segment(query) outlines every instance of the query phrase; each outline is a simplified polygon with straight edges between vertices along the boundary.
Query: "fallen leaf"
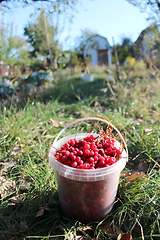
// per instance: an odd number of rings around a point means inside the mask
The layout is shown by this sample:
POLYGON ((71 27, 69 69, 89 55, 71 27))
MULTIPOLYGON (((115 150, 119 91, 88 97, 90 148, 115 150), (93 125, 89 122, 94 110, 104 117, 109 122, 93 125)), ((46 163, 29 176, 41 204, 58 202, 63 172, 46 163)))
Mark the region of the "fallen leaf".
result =
POLYGON ((52 138, 52 139, 56 136, 54 136, 47 134, 48 135, 44 135, 43 137, 48 138, 52 138))
POLYGON ((79 228, 83 231, 91 230, 94 231, 91 226, 83 226, 79 228))
POLYGON ((100 225, 100 229, 106 233, 108 235, 113 236, 114 234, 114 232, 110 226, 110 223, 107 223, 103 225, 100 225))
POLYGON ((0 194, 1 198, 3 198, 7 196, 7 195, 13 193, 11 192, 15 191, 16 185, 15 181, 13 181, 9 179, 7 179, 3 176, 1 177, 0 178, 0 187, 1 185, 0 190, 0 194))
POLYGON ((94 106, 95 104, 95 108, 96 107, 100 106, 100 103, 99 102, 95 102, 94 106))
POLYGON ((108 88, 103 88, 99 91, 101 91, 105 93, 108 91, 108 88))
POLYGON ((9 240, 13 238, 13 234, 9 233, 8 232, 4 239, 7 240, 9 240))
POLYGON ((100 234, 97 239, 96 237, 96 240, 104 240, 104 236, 103 238, 100 234))
POLYGON ((119 227, 114 225, 112 229, 109 222, 104 223, 106 224, 100 225, 101 231, 102 229, 105 233, 106 234, 112 236, 116 236, 121 233, 123 232, 118 228, 119 227))
POLYGON ((21 149, 25 147, 25 144, 20 143, 20 145, 21 149))
MULTIPOLYGON (((69 235, 69 237, 70 240, 75 240, 75 235, 73 231, 71 231, 69 235)), ((68 237, 68 234, 65 234, 65 238, 68 238, 67 235, 68 237)))
POLYGON ((29 184, 20 184, 19 187, 20 190, 29 190, 31 187, 31 185, 29 184))
POLYGON ((42 126, 40 126, 38 131, 39 131, 40 134, 43 134, 44 133, 46 129, 42 126))
POLYGON ((14 155, 14 156, 20 152, 21 150, 21 148, 15 146, 12 150, 10 154, 10 155, 14 155))
POLYGON ((78 232, 79 231, 85 236, 81 236, 81 238, 79 239, 84 240, 90 240, 88 239, 93 240, 90 236, 91 235, 92 235, 94 231, 92 227, 90 226, 82 226, 78 228, 78 232))
POLYGON ((138 172, 142 172, 147 173, 149 165, 148 161, 147 163, 141 163, 138 165, 138 169, 137 167, 138 172))
POLYGON ((143 172, 133 172, 131 173, 127 173, 126 176, 126 181, 129 182, 134 182, 138 180, 140 181, 141 180, 145 178, 146 176, 147 175, 143 172))
POLYGON ((119 226, 114 225, 114 231, 116 234, 117 235, 122 234, 122 231, 117 227, 119 226))
POLYGON ((62 124, 56 120, 50 118, 51 123, 52 121, 53 126, 58 127, 62 124))
POLYGON ((12 198, 10 199, 12 203, 18 204, 22 203, 22 200, 20 199, 12 198))
POLYGON ((77 116, 75 115, 81 116, 81 112, 79 111, 74 111, 69 114, 72 115, 77 116))
POLYGON ((37 212, 36 217, 38 217, 43 216, 44 212, 44 208, 41 209, 37 212))
POLYGON ((16 139, 20 142, 21 141, 20 137, 16 137, 16 139))
POLYGON ((46 211, 50 211, 50 209, 46 206, 42 207, 40 207, 40 209, 44 209, 46 211))
POLYGON ((49 211, 51 210, 47 207, 47 203, 45 206, 40 206, 39 210, 36 215, 36 217, 38 217, 43 216, 44 212, 45 211, 49 211))
POLYGON ((8 162, 1 162, 0 165, 0 171, 1 169, 6 172, 7 170, 8 172, 11 168, 12 167, 16 164, 17 164, 17 159, 14 158, 8 162))
POLYGON ((127 234, 123 233, 121 234, 119 234, 117 238, 117 240, 133 240, 131 233, 127 234))
POLYGON ((138 117, 137 122, 144 122, 144 120, 139 118, 138 117))
POLYGON ((28 226, 27 226, 26 222, 22 222, 21 220, 20 224, 20 228, 23 232, 24 231, 28 230, 28 226))

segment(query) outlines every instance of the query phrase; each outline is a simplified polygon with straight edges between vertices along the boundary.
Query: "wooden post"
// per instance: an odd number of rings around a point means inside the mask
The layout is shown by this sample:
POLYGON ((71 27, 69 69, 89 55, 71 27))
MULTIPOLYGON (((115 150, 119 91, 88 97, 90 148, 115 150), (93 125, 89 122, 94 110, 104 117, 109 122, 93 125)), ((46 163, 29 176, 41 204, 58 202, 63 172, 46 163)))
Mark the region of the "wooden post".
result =
POLYGON ((51 67, 52 71, 54 71, 53 60, 53 58, 51 50, 49 38, 48 33, 47 25, 45 16, 45 12, 43 9, 43 13, 44 23, 46 36, 48 47, 50 58, 51 67))
POLYGON ((120 80, 119 75, 119 67, 120 69, 119 63, 117 50, 114 42, 114 38, 112 36, 113 42, 113 46, 115 57, 116 68, 117 80, 119 81, 120 80))

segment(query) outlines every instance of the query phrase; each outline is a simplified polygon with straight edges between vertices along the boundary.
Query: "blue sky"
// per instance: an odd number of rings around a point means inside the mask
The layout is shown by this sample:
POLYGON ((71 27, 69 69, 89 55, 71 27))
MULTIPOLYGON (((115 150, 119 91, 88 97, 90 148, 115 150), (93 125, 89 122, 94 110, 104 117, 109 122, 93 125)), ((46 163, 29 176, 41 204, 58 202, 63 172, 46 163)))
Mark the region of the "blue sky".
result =
MULTIPOLYGON (((124 37, 129 37, 133 42, 137 39, 142 30, 149 26, 151 22, 146 20, 147 16, 145 13, 141 13, 139 9, 129 3, 125 0, 81 0, 82 4, 77 5, 77 14, 75 11, 73 21, 70 25, 68 20, 60 17, 61 25, 65 22, 64 28, 60 35, 61 42, 63 43, 65 49, 72 47, 75 41, 76 37, 80 36, 82 30, 89 29, 95 32, 108 39, 110 45, 113 45, 113 37, 115 43, 120 43, 123 36, 124 37), (68 41, 65 41, 66 37, 70 37, 68 41)), ((30 21, 30 14, 33 13, 34 9, 32 6, 26 8, 13 10, 8 14, 4 14, 4 21, 9 22, 14 21, 14 26, 16 27, 18 35, 22 35, 24 26, 30 21)))

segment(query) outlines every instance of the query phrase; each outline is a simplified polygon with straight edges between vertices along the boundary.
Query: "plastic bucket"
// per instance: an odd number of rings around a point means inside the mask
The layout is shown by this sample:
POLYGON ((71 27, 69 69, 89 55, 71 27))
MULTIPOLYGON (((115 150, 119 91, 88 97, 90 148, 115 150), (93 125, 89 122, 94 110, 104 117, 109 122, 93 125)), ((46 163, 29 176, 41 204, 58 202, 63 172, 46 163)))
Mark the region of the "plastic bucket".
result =
MULTIPOLYGON (((110 123, 103 119, 99 118, 83 118, 75 121, 69 124, 63 128, 57 136, 50 150, 49 154, 49 158, 50 166, 54 169, 58 186, 58 192, 60 204, 63 212, 66 216, 73 220, 82 222, 86 223, 95 221, 99 221, 105 218, 107 214, 111 211, 116 197, 120 174, 124 168, 128 159, 128 152, 126 144, 122 136, 118 130, 110 123), (56 150, 54 149, 59 149, 64 143, 73 138, 81 139, 87 136, 89 134, 85 133, 71 135, 57 140, 61 134, 67 127, 80 121, 86 120, 92 120, 103 121, 112 126, 119 134, 124 144, 125 148, 122 153, 122 158, 114 164, 108 167, 96 169, 79 169, 70 167, 62 164, 55 159, 54 155, 56 150)), ((116 143, 119 144, 119 142, 116 143)))

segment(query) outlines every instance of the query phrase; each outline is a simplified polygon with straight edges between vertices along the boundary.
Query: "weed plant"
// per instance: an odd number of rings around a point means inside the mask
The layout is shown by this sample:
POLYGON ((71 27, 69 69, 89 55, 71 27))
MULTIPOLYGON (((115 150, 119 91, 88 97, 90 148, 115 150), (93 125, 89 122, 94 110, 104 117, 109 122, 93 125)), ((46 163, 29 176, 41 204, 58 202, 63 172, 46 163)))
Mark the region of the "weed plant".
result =
MULTIPOLYGON (((52 89, 47 90, 41 98, 29 100, 23 105, 19 106, 14 103, 9 106, 1 105, 0 126, 0 202, 0 240, 19 239, 97 239, 117 239, 118 233, 131 233, 133 239, 158 240, 160 236, 160 163, 159 159, 160 151, 159 141, 160 137, 159 129, 160 99, 159 73, 154 74, 149 71, 139 77, 137 73, 130 76, 128 72, 125 79, 122 73, 123 78, 120 82, 110 83, 115 95, 115 97, 109 87, 104 73, 99 77, 99 72, 95 75, 94 82, 90 83, 83 83, 79 77, 67 79, 62 85, 59 81, 52 89), (103 221, 86 224, 78 222, 74 222, 64 216, 59 205, 57 185, 54 172, 49 165, 48 156, 50 146, 62 127, 78 118, 96 116, 97 114, 107 117, 126 136, 129 153, 129 161, 121 174, 117 196, 113 210, 107 216, 103 221)), ((89 130, 88 125, 84 125, 83 130, 89 130)), ((69 135, 76 129, 69 129, 69 135)))

